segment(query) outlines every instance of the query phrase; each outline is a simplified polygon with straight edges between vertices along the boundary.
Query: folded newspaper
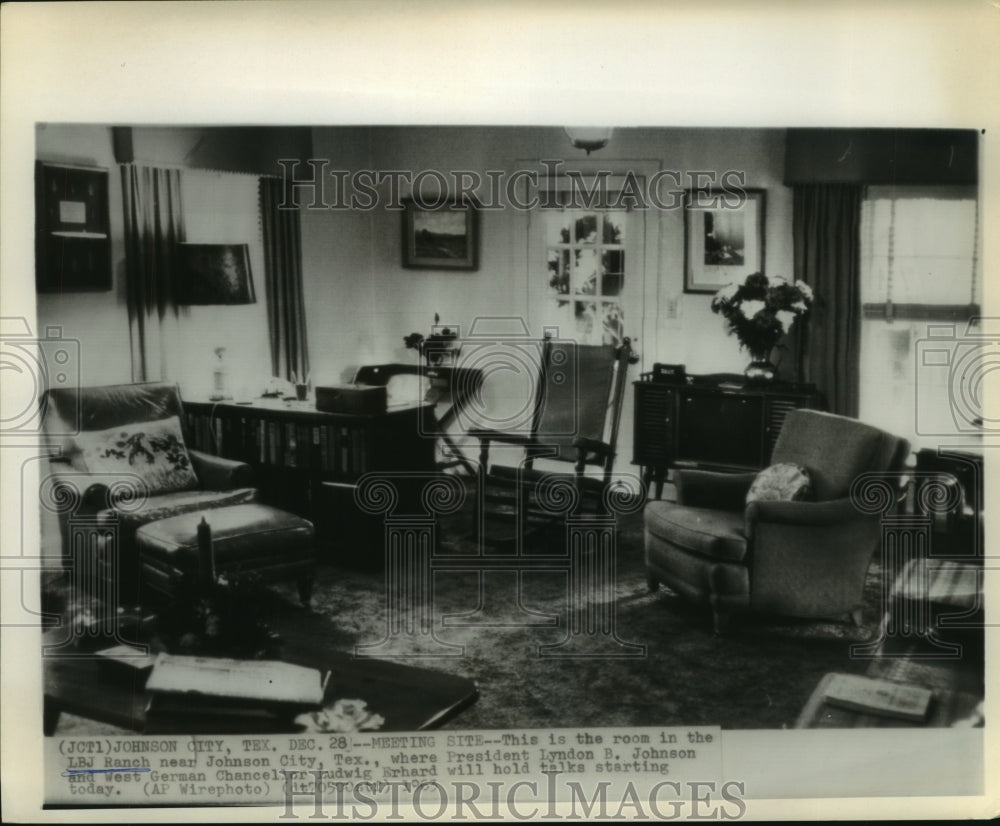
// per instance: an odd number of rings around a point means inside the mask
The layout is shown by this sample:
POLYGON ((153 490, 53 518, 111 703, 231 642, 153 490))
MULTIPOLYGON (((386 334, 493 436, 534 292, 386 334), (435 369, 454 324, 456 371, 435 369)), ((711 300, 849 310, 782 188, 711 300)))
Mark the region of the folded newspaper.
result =
POLYGON ((870 714, 889 716, 922 723, 926 718, 932 695, 930 690, 918 686, 858 675, 836 674, 830 680, 825 691, 825 701, 831 704, 870 714))
POLYGON ((325 682, 320 670, 278 661, 243 660, 175 655, 160 653, 145 686, 149 692, 197 697, 201 701, 221 700, 249 705, 318 707, 322 705, 325 682))

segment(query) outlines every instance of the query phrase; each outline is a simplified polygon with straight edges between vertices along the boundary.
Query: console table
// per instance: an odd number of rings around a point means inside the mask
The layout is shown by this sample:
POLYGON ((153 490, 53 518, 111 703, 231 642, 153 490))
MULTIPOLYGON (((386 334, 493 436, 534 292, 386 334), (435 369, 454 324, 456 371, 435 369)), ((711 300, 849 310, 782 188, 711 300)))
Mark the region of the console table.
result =
POLYGON ((741 376, 690 376, 678 383, 654 380, 651 373, 643 373, 641 380, 633 383, 635 394, 633 463, 643 467, 645 483, 656 482, 656 496, 660 498, 667 469, 675 467, 698 467, 723 471, 757 470, 767 465, 785 417, 790 410, 803 407, 821 409, 825 407, 823 398, 812 385, 777 383, 761 386, 747 385, 741 376))
POLYGON ((258 399, 247 405, 231 402, 184 402, 186 433, 190 445, 201 451, 249 463, 256 470, 256 485, 265 503, 309 519, 315 525, 319 547, 334 543, 344 548, 368 548, 371 531, 381 546, 381 522, 372 525, 353 505, 354 485, 363 474, 375 471, 429 471, 434 469, 435 431, 432 405, 424 404, 393 407, 380 414, 348 414, 317 411, 312 401, 258 399))

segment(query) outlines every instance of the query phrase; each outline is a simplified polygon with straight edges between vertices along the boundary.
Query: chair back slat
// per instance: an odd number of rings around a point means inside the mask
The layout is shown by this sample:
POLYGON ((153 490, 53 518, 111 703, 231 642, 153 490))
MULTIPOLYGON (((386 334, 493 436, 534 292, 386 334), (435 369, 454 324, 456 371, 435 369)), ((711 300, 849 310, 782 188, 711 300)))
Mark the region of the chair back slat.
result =
POLYGON ((545 346, 539 380, 539 391, 534 433, 538 443, 558 450, 557 459, 572 461, 576 459, 575 441, 579 438, 606 441, 614 445, 617 437, 628 359, 631 354, 628 341, 620 347, 547 340, 545 346))

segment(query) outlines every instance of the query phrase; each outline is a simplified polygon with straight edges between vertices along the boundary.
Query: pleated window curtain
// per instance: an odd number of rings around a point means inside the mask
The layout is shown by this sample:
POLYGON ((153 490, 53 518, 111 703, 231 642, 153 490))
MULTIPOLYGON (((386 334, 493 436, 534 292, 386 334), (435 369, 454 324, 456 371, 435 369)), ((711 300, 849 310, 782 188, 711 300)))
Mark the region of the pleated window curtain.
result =
POLYGON ((863 187, 855 184, 804 184, 794 186, 793 229, 795 277, 804 281, 814 289, 815 299, 806 330, 800 339, 803 379, 814 383, 825 395, 831 412, 856 418, 859 409, 861 306, 860 273, 860 224, 863 187))
POLYGON ((305 310, 302 281, 300 218, 298 208, 282 208, 284 185, 280 179, 262 177, 259 185, 270 352, 273 375, 303 382, 310 373, 307 345, 305 310))
POLYGON ((133 380, 138 381, 161 379, 166 376, 166 351, 161 326, 168 313, 176 317, 178 312, 173 293, 174 270, 177 264, 178 243, 184 241, 184 230, 180 171, 133 164, 122 164, 121 169, 126 250, 125 272, 133 380))

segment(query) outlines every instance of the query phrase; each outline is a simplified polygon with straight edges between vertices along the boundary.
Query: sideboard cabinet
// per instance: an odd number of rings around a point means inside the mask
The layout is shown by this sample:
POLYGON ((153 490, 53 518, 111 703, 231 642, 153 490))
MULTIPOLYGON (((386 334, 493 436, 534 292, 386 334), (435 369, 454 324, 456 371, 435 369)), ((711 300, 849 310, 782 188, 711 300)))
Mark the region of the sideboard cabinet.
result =
POLYGON ((727 379, 692 376, 680 383, 653 380, 651 374, 643 374, 642 380, 633 383, 635 392, 634 448, 633 463, 642 466, 646 483, 655 482, 657 498, 662 494, 662 485, 668 469, 676 467, 694 467, 727 471, 757 470, 767 465, 785 417, 790 410, 804 407, 822 410, 825 402, 814 386, 779 383, 762 386, 747 385, 731 377, 727 379))

